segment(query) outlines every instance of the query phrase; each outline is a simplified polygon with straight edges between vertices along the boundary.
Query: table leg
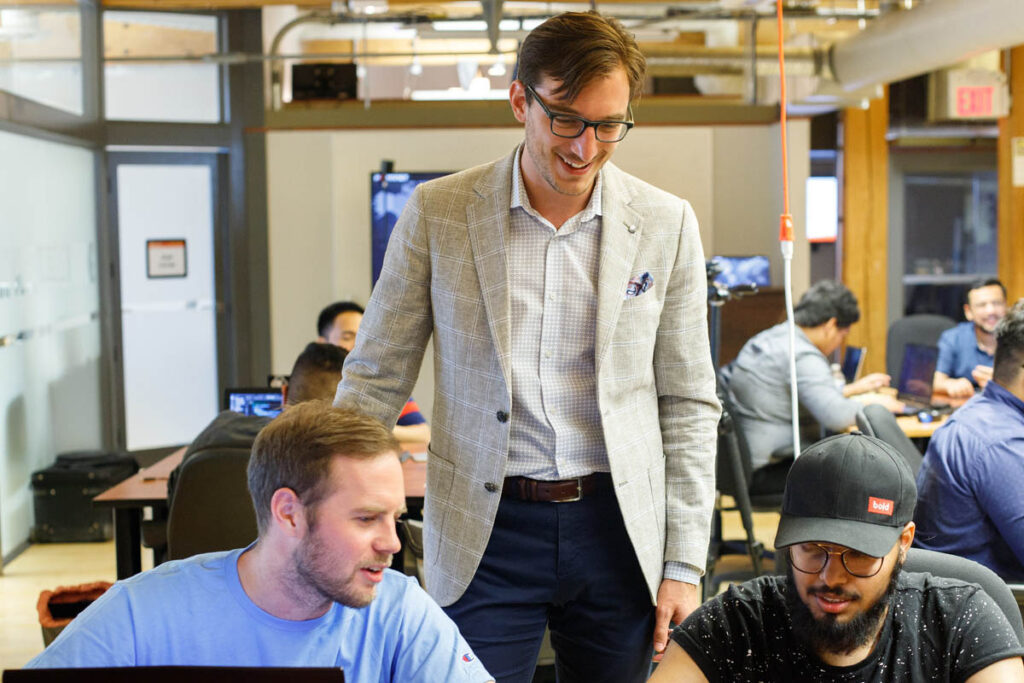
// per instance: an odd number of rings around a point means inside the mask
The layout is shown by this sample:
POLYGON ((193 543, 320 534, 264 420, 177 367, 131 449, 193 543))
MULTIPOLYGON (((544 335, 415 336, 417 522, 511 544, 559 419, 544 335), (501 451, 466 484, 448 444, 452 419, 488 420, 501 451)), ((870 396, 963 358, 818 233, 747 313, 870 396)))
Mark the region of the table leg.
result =
POLYGON ((141 556, 141 521, 142 511, 138 508, 114 508, 115 534, 115 548, 117 579, 124 579, 141 572, 142 567, 141 556))

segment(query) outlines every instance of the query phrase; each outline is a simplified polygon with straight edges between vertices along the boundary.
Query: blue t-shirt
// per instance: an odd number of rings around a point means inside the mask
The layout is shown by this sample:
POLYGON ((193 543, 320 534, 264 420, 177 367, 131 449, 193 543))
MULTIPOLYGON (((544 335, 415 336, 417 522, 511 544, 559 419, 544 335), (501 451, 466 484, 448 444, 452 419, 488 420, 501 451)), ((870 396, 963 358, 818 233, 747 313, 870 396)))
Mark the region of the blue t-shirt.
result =
POLYGON ((271 615, 254 604, 241 587, 236 564, 244 548, 232 551, 206 554, 166 564, 117 583, 72 622, 46 650, 26 665, 31 668, 185 665, 305 667, 342 667, 347 683, 466 681, 473 682, 492 680, 452 622, 412 578, 387 569, 374 601, 366 608, 354 609, 335 603, 322 618, 291 622, 271 615))
POLYGON ((974 323, 968 321, 959 324, 943 332, 940 336, 938 342, 939 353, 935 370, 953 378, 965 378, 971 381, 974 385, 978 386, 971 374, 975 367, 979 365, 993 367, 993 355, 986 352, 979 348, 974 323))
POLYGON ((989 381, 983 392, 958 409, 932 437, 917 478, 918 500, 915 516, 917 527, 914 544, 923 548, 967 557, 987 566, 1005 579, 1024 581, 1024 402, 994 381, 989 381))

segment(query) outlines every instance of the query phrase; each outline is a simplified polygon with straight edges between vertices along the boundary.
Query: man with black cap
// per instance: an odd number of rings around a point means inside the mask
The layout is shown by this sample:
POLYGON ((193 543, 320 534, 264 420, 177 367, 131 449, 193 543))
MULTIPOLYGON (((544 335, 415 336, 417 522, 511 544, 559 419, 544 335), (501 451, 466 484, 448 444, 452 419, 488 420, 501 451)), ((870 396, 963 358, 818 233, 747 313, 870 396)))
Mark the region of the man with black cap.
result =
POLYGON ((976 584, 900 570, 916 531, 912 518, 917 496, 913 474, 897 451, 878 439, 856 433, 833 436, 810 447, 795 461, 787 480, 776 546, 790 558, 787 576, 764 576, 733 587, 694 611, 672 634, 672 642, 651 681, 971 681, 1024 681, 1023 649, 1001 610, 976 584))

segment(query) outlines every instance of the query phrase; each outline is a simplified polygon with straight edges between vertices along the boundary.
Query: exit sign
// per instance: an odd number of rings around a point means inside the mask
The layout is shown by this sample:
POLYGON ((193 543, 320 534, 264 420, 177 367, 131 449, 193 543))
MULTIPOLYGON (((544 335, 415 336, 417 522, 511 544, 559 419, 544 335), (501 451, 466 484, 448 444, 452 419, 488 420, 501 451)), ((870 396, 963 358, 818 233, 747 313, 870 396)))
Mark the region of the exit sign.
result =
POLYGON ((956 114, 958 118, 995 118, 993 105, 995 88, 991 86, 963 86, 956 89, 955 102, 956 114))
POLYGON ((1008 91, 1005 76, 1001 71, 978 69, 952 69, 932 73, 929 82, 929 119, 935 121, 964 120, 991 120, 1006 116, 1008 112, 1008 91))

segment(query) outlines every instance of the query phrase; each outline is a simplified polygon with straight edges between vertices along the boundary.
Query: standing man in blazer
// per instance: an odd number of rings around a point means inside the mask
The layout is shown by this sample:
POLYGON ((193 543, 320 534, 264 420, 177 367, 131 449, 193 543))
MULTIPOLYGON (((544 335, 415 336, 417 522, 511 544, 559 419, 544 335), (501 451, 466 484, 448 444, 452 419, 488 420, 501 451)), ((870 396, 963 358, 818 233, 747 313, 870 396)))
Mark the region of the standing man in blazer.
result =
POLYGON ((696 218, 688 203, 624 173, 607 161, 633 124, 631 105, 644 83, 645 61, 632 36, 615 20, 590 12, 562 14, 543 23, 524 40, 509 97, 515 117, 525 125, 525 142, 503 159, 422 185, 412 196, 392 234, 383 267, 338 389, 336 404, 356 406, 392 425, 415 382, 428 338, 434 334, 435 391, 425 516, 425 557, 427 590, 445 608, 496 680, 530 682, 545 625, 549 625, 561 681, 646 681, 653 649, 667 645, 669 621, 681 622, 698 603, 697 584, 705 563, 713 495, 718 404, 706 325, 706 274, 696 218))

